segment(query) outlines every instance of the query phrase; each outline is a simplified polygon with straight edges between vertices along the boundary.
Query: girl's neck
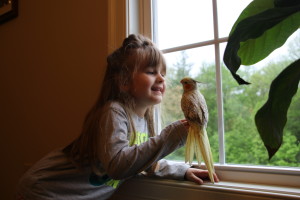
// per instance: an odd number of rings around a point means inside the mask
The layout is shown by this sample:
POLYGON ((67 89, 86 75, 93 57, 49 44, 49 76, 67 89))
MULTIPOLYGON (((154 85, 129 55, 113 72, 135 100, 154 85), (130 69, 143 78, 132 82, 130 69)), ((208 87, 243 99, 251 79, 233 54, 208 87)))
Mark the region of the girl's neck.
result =
POLYGON ((143 118, 144 117, 146 112, 148 108, 146 107, 140 107, 136 105, 135 109, 134 110, 135 113, 138 117, 143 118))

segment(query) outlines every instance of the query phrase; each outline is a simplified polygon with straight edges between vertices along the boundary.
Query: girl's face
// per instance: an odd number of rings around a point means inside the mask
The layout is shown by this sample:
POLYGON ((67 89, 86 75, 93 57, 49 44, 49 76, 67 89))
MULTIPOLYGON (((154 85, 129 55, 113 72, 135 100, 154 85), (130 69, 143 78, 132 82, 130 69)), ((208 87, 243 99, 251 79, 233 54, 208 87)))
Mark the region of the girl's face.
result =
POLYGON ((165 68, 161 65, 159 65, 154 67, 154 66, 145 67, 138 71, 138 72, 134 74, 132 82, 129 89, 130 94, 134 97, 137 108, 143 109, 147 109, 148 107, 152 106, 161 102, 166 89, 165 78, 165 68))

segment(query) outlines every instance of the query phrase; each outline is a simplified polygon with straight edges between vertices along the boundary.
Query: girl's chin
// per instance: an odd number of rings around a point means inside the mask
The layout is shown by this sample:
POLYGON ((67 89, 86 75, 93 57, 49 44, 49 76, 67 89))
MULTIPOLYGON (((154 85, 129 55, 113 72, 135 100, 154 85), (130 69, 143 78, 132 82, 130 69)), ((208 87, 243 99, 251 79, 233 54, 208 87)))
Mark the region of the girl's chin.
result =
POLYGON ((157 104, 161 103, 163 98, 162 99, 162 95, 161 97, 155 97, 157 98, 153 99, 153 103, 156 104, 157 104))

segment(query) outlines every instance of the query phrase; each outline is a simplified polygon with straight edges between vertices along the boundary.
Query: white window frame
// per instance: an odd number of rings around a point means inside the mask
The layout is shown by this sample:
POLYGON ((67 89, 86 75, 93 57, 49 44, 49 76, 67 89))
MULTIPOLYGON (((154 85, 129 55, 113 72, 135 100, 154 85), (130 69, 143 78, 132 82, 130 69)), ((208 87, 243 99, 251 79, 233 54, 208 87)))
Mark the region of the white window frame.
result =
MULTIPOLYGON (((165 53, 176 51, 181 49, 191 48, 213 44, 215 44, 215 53, 217 88, 218 97, 217 97, 219 116, 218 125, 219 129, 220 157, 219 164, 215 164, 216 171, 220 179, 223 181, 269 185, 274 185, 299 188, 296 193, 300 199, 300 168, 255 166, 239 165, 229 165, 225 163, 224 140, 224 127, 223 114, 222 89, 220 59, 219 47, 218 42, 222 42, 227 41, 227 38, 218 38, 218 29, 216 0, 212 0, 214 11, 214 25, 215 29, 214 36, 214 40, 209 41, 186 46, 179 47, 162 50, 165 53)), ((120 46, 124 38, 131 33, 139 33, 147 36, 151 38, 156 37, 152 30, 152 25, 151 6, 151 0, 109 0, 108 3, 108 53, 120 46)))

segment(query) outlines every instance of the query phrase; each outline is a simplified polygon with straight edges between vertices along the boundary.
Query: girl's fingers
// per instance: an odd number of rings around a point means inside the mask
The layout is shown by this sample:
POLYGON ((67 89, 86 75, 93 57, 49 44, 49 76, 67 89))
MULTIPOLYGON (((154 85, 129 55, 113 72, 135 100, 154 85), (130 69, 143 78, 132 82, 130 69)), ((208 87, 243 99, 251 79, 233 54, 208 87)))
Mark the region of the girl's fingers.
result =
POLYGON ((197 176, 193 174, 192 175, 191 177, 193 181, 194 182, 198 184, 203 184, 203 180, 197 176))
MULTIPOLYGON (((193 168, 190 170, 192 174, 192 176, 196 176, 198 178, 196 179, 201 179, 201 184, 203 183, 202 179, 206 179, 210 177, 209 176, 208 170, 204 170, 193 168)), ((215 182, 219 182, 219 179, 216 173, 213 173, 214 180, 215 182)), ((194 177, 193 179, 195 179, 194 177)), ((197 182, 199 182, 198 180, 197 182)))
POLYGON ((216 173, 213 173, 213 175, 215 182, 219 182, 219 179, 216 173))

